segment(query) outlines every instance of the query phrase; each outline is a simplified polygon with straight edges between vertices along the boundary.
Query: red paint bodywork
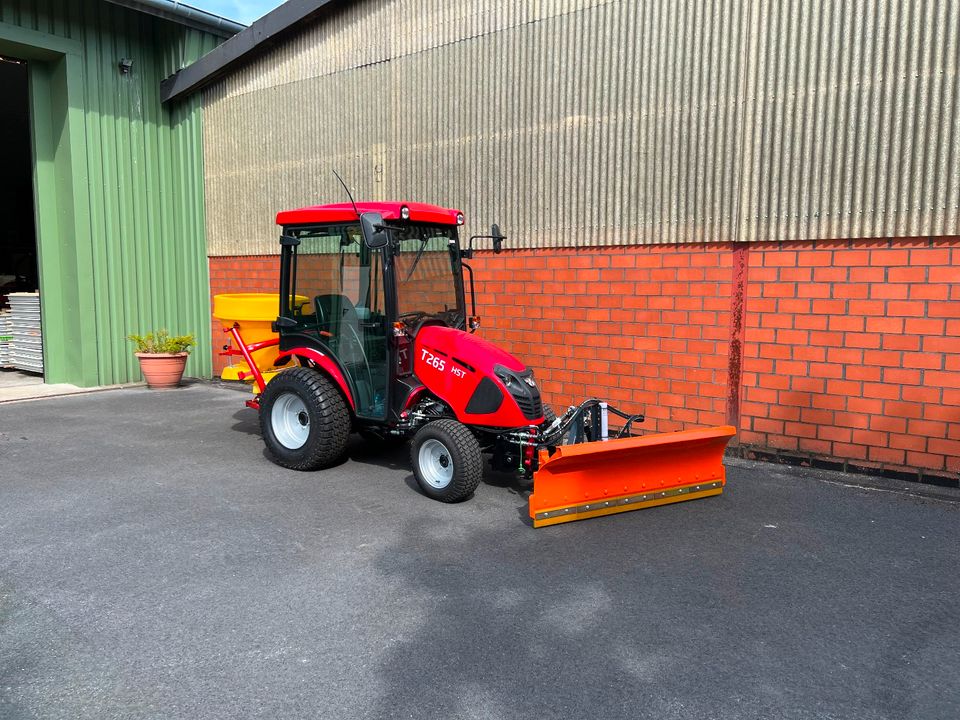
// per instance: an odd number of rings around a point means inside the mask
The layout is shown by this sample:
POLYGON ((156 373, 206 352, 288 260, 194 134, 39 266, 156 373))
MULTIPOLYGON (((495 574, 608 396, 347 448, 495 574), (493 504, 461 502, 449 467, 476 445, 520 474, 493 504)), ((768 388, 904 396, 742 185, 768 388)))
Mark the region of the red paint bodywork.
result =
POLYGON ((458 216, 462 216, 461 211, 423 203, 392 201, 394 202, 360 202, 356 204, 356 211, 351 203, 326 204, 279 212, 276 217, 277 224, 283 226, 290 225, 353 222, 358 220, 357 212, 362 213, 369 212, 380 213, 385 221, 396 221, 401 219, 401 208, 405 206, 410 210, 409 221, 414 222, 448 225, 457 225, 458 216))
POLYGON ((320 352, 314 349, 305 347, 301 347, 291 349, 280 354, 277 359, 278 361, 282 359, 294 356, 302 357, 311 360, 328 374, 334 381, 342 391, 350 405, 351 409, 355 411, 356 408, 354 399, 347 383, 339 367, 332 359, 320 352))
POLYGON ((466 424, 507 428, 525 426, 539 422, 543 418, 533 421, 525 417, 503 384, 494 373, 494 365, 501 365, 516 372, 527 369, 518 359, 488 341, 460 330, 443 326, 425 326, 418 331, 414 346, 414 373, 430 392, 447 404, 461 422, 466 424), (495 412, 487 414, 467 413, 466 408, 483 377, 489 377, 503 393, 503 401, 495 412), (425 350, 445 362, 442 370, 427 362, 425 350))

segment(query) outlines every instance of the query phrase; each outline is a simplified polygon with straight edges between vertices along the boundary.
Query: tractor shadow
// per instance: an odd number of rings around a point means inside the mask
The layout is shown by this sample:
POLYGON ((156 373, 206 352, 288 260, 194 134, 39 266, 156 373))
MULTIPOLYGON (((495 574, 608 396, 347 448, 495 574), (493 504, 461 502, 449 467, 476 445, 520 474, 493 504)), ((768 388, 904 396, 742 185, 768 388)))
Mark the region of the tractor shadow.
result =
POLYGON ((261 437, 259 422, 258 412, 249 408, 243 408, 232 414, 232 419, 236 421, 230 429, 237 432, 252 436, 261 437))
MULTIPOLYGON (((405 471, 404 483, 411 489, 425 497, 412 472, 411 467, 409 442, 398 443, 389 441, 381 442, 366 439, 356 434, 352 434, 348 443, 347 456, 353 462, 399 471, 405 471)), ((525 503, 532 488, 532 481, 523 479, 512 473, 496 471, 490 467, 489 460, 485 458, 482 484, 503 489, 522 498, 525 503)), ((525 518, 526 509, 525 505, 519 510, 525 518)), ((472 496, 463 501, 469 501, 472 496)))
MULTIPOLYGON (((355 433, 351 433, 348 441, 346 455, 337 466, 349 461, 364 465, 369 465, 391 470, 404 472, 403 482, 415 492, 426 497, 420 488, 411 470, 409 442, 378 441, 366 439, 355 433)), ((514 473, 493 470, 489 464, 489 459, 485 457, 485 462, 482 483, 515 495, 524 502, 517 509, 518 514, 523 521, 529 524, 526 502, 532 488, 532 480, 523 478, 514 473)), ((258 413, 250 408, 241 408, 231 415, 234 422, 230 429, 248 436, 261 438, 258 413)), ((262 450, 263 457, 273 462, 265 446, 262 450)))

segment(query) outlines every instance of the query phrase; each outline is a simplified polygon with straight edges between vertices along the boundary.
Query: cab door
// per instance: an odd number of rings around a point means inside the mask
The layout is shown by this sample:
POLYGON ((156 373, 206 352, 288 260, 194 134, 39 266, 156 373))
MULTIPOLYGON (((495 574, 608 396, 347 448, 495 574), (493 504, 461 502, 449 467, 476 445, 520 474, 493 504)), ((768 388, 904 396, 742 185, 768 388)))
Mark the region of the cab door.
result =
POLYGON ((296 324, 293 333, 307 336, 335 357, 344 370, 354 396, 357 415, 366 419, 385 420, 388 403, 388 326, 385 299, 382 249, 370 249, 362 242, 360 225, 328 225, 305 228, 290 228, 288 232, 300 240, 294 259, 291 297, 304 296, 309 300, 292 312, 296 324))

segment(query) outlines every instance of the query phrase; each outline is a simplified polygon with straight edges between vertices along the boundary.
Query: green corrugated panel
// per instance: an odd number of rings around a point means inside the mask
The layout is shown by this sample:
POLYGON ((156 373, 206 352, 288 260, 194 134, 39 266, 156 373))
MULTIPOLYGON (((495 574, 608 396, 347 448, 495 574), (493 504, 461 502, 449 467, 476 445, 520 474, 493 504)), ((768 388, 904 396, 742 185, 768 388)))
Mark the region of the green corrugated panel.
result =
POLYGON ((196 335, 199 344, 188 365, 188 376, 211 376, 209 287, 204 228, 201 108, 197 97, 169 108, 159 104, 159 81, 215 47, 220 38, 99 0, 0 0, 0 53, 25 56, 29 63, 36 137, 38 222, 44 314, 47 381, 88 385, 122 383, 141 379, 126 334, 162 327, 196 335), (130 74, 120 74, 117 63, 124 57, 134 60, 130 74))

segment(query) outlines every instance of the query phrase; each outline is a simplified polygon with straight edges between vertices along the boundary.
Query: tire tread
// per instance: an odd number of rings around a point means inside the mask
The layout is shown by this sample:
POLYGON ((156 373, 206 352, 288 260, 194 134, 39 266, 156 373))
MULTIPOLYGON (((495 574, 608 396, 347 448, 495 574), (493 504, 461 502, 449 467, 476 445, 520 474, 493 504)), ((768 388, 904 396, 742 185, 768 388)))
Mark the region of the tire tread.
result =
POLYGON ((345 453, 351 426, 350 414, 343 396, 329 378, 314 369, 307 367, 297 367, 283 371, 267 384, 261 403, 260 422, 262 437, 275 461, 283 467, 304 471, 328 467, 340 461, 345 453), (311 425, 315 416, 321 420, 305 447, 295 451, 274 445, 272 431, 270 427, 270 413, 274 397, 295 387, 305 391, 303 399, 311 412, 311 425))
POLYGON ((416 478, 421 487, 429 496, 446 503, 459 502, 471 496, 482 480, 483 470, 483 461, 479 443, 469 428, 456 420, 448 419, 441 419, 430 422, 419 430, 411 443, 411 460, 416 478), (421 480, 418 471, 418 457, 421 441, 425 436, 421 434, 428 429, 441 435, 441 439, 454 446, 451 451, 455 450, 460 456, 460 462, 456 462, 454 479, 440 494, 421 480))

